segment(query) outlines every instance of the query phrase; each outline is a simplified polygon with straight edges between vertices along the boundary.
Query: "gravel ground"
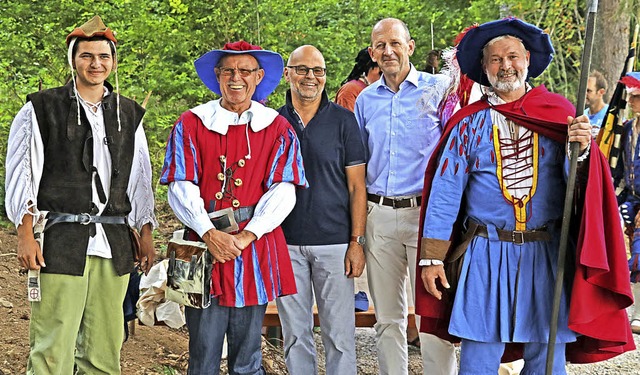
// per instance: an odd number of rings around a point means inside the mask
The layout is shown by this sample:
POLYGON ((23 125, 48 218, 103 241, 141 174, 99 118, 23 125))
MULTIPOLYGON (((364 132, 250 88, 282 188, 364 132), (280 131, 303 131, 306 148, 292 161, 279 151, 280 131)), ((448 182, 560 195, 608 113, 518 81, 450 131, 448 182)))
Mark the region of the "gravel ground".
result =
MULTIPOLYGON (((379 374, 378 369, 377 356, 375 342, 375 332, 373 328, 356 328, 356 345, 357 375, 370 375, 379 374)), ((422 363, 419 349, 414 347, 409 347, 409 374, 422 374, 422 363)), ((320 333, 315 334, 316 345, 318 349, 318 355, 319 375, 325 375, 325 359, 320 333)))
MULTIPOLYGON (((568 375, 640 375, 640 352, 635 350, 602 362, 591 364, 568 364, 566 367, 568 375)), ((358 371, 356 372, 360 375, 378 374, 377 356, 375 346, 375 331, 371 328, 358 328, 356 331, 356 350, 358 371)), ((414 375, 418 375, 422 374, 422 366, 419 349, 409 347, 409 374, 414 375)), ((319 351, 318 355, 319 367, 319 375, 325 375, 326 373, 324 369, 325 365, 321 341, 320 334, 315 334, 316 342, 319 351)), ((634 335, 634 339, 637 347, 640 347, 640 335, 634 335)))
MULTIPOLYGON (((357 374, 364 374, 368 375, 379 374, 378 370, 377 355, 375 343, 375 330, 372 328, 356 328, 356 344, 357 374)), ((409 374, 422 374, 422 363, 419 349, 411 346, 409 346, 409 374)))

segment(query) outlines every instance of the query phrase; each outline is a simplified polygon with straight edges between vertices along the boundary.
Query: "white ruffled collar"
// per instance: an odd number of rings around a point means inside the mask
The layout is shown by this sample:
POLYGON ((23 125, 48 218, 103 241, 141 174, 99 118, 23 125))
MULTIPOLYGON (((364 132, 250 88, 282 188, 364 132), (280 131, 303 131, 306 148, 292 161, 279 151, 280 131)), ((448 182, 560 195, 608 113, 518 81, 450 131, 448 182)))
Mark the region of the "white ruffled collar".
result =
POLYGON ((272 123, 278 115, 278 112, 255 101, 251 101, 251 107, 239 116, 238 114, 227 110, 220 105, 220 98, 203 104, 191 109, 191 112, 195 114, 203 123, 205 127, 220 134, 226 135, 229 125, 243 125, 249 123, 252 130, 255 132, 262 130, 272 123))

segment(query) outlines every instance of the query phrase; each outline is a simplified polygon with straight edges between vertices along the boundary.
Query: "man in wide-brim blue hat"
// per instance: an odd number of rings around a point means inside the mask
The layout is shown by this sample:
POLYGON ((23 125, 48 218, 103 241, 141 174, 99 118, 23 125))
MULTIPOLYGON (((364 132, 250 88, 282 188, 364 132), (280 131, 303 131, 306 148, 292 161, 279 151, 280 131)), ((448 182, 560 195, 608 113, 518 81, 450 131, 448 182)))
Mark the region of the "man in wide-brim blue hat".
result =
POLYGON ((477 82, 489 86, 482 99, 461 109, 448 122, 441 143, 427 167, 421 222, 420 263, 424 288, 416 289, 416 313, 422 316, 421 329, 452 341, 462 341, 460 374, 497 374, 501 359, 525 358, 523 374, 544 374, 554 288, 565 187, 565 168, 568 164, 566 141, 580 143, 578 190, 585 200, 576 202, 581 216, 573 219, 582 226, 570 242, 576 245, 575 279, 564 287, 557 334, 553 370, 553 374, 565 374, 565 359, 573 362, 591 362, 606 359, 634 348, 624 308, 631 303, 625 249, 607 162, 592 140, 587 116, 573 117, 575 110, 569 101, 560 95, 549 93, 544 86, 532 87, 527 78, 539 76, 551 62, 553 50, 547 34, 537 27, 515 18, 506 18, 469 29, 456 50, 461 71, 477 82), (585 278, 599 272, 598 280, 585 278), (585 341, 591 345, 587 353, 585 341))
POLYGON ((284 66, 282 56, 275 52, 262 49, 243 41, 232 43, 227 43, 222 49, 209 51, 195 61, 194 65, 198 75, 207 88, 219 95, 223 95, 222 94, 217 74, 221 73, 215 69, 220 67, 220 61, 225 56, 246 54, 251 56, 257 60, 259 67, 256 75, 261 77, 251 98, 253 101, 262 101, 275 90, 281 79, 284 66), (263 71, 261 74, 259 70, 263 71))
POLYGON ((509 18, 501 20, 489 22, 477 27, 470 28, 460 42, 457 48, 457 57, 461 70, 467 74, 472 80, 486 86, 491 85, 485 72, 483 61, 483 50, 487 43, 497 37, 510 35, 520 39, 528 54, 529 65, 526 79, 539 77, 552 61, 554 52, 549 35, 539 28, 516 18, 509 18))
POLYGON ((219 368, 225 333, 228 341, 229 373, 264 374, 261 362, 261 329, 267 303, 280 296, 296 293, 296 288, 289 254, 280 224, 295 205, 295 186, 307 187, 299 145, 295 132, 285 118, 257 101, 265 99, 277 86, 283 71, 283 61, 280 55, 243 41, 226 44, 223 49, 210 51, 195 62, 196 71, 205 85, 221 97, 184 112, 175 124, 169 138, 160 183, 169 185, 168 200, 176 215, 186 226, 184 239, 204 242, 215 260, 211 276, 211 305, 202 309, 186 307, 185 314, 190 336, 189 373, 209 373, 219 368))

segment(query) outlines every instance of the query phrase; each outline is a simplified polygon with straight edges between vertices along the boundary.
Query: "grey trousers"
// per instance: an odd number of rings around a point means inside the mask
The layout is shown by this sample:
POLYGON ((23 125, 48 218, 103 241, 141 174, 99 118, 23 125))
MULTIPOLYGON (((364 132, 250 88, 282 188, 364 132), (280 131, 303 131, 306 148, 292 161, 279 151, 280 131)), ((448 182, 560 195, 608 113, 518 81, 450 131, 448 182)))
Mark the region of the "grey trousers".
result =
POLYGON ((317 374, 316 348, 313 336, 313 317, 314 291, 319 315, 322 340, 326 356, 326 371, 328 375, 338 374, 343 375, 356 374, 354 296, 354 282, 345 275, 344 259, 348 244, 309 246, 288 246, 293 266, 298 294, 277 298, 277 305, 283 331, 285 360, 289 373, 306 375, 317 374))

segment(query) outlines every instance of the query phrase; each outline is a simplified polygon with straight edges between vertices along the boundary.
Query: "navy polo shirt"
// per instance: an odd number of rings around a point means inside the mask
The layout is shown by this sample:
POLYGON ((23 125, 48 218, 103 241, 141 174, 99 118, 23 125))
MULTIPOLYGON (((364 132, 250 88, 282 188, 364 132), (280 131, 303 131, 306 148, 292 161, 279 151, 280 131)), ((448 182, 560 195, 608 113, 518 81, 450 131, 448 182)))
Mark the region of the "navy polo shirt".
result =
POLYGON ((352 112, 330 101, 324 90, 318 111, 305 128, 292 104, 290 89, 286 98, 286 104, 277 111, 288 120, 295 130, 299 139, 306 175, 310 187, 306 189, 296 189, 296 204, 293 210, 281 225, 289 245, 323 245, 348 243, 351 235, 350 201, 345 168, 365 163, 365 151, 358 125, 352 112))

